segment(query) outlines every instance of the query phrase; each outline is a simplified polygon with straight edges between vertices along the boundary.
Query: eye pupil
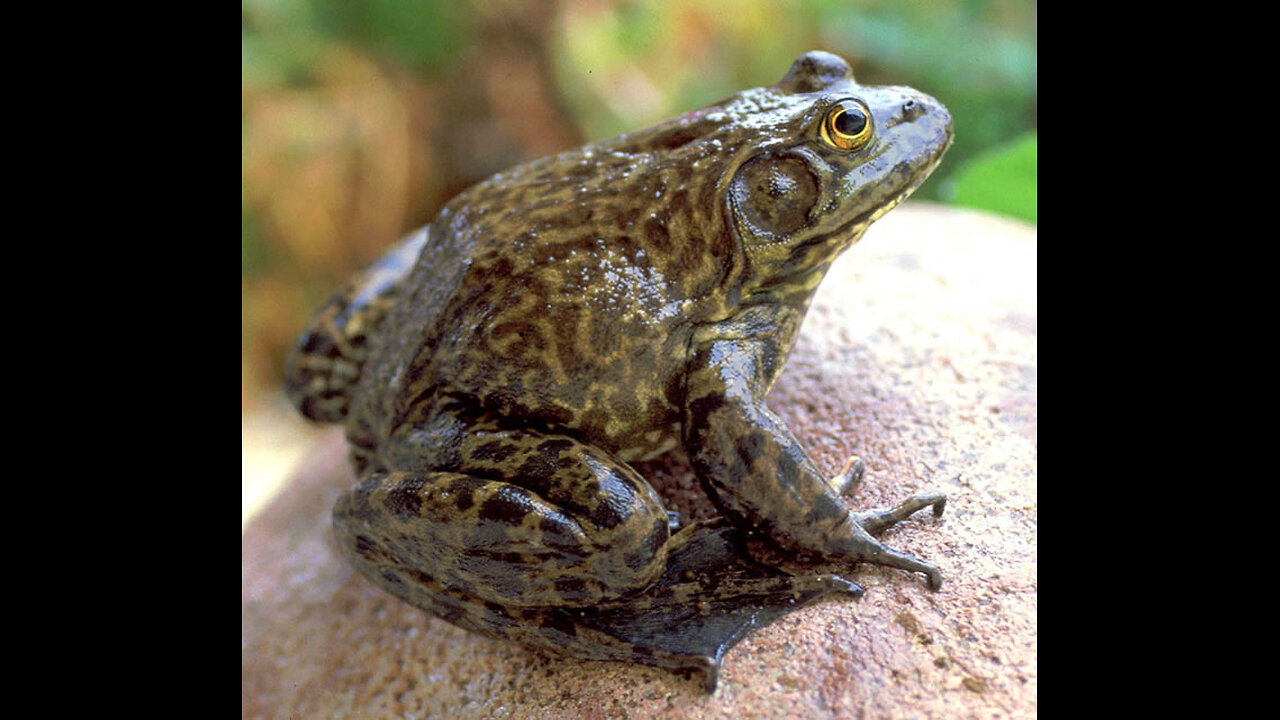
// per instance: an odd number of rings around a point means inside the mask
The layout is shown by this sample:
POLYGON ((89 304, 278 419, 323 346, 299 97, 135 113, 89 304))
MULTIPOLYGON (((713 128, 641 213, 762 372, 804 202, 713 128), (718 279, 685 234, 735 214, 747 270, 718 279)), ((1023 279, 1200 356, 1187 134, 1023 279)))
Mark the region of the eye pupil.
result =
POLYGON ((854 136, 861 132, 866 126, 867 120, 864 114, 858 109, 850 108, 839 113, 834 119, 833 125, 835 130, 843 135, 854 136))

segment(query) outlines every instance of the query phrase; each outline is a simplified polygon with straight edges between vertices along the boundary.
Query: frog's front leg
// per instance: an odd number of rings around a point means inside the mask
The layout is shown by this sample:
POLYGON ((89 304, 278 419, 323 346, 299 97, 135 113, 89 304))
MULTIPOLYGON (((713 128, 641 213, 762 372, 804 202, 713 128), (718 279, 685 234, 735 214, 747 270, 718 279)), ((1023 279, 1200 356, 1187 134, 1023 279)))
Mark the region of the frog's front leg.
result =
POLYGON ((936 516, 941 514, 946 498, 937 494, 918 494, 889 509, 854 513, 845 507, 840 495, 856 486, 864 466, 854 458, 840 475, 830 481, 822 475, 784 422, 764 405, 763 398, 775 369, 767 365, 777 355, 765 339, 741 338, 711 341, 697 352, 688 377, 684 443, 698 474, 717 504, 741 525, 755 529, 788 549, 829 558, 868 562, 924 573, 935 590, 941 585, 941 574, 933 565, 885 546, 872 536, 924 507, 933 507, 936 516))

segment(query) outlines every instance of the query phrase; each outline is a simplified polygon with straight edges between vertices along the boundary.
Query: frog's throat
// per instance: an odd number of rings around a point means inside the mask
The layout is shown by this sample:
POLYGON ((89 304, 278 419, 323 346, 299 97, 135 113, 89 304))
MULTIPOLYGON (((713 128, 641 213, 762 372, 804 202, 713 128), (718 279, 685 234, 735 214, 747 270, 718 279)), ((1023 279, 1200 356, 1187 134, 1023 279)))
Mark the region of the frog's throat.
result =
POLYGON ((799 232, 789 237, 771 238, 750 228, 730 206, 733 229, 751 267, 751 272, 760 287, 785 283, 802 287, 816 288, 832 261, 859 240, 870 226, 913 194, 937 167, 950 143, 947 142, 912 174, 910 181, 891 195, 826 232, 814 232, 806 236, 799 232))

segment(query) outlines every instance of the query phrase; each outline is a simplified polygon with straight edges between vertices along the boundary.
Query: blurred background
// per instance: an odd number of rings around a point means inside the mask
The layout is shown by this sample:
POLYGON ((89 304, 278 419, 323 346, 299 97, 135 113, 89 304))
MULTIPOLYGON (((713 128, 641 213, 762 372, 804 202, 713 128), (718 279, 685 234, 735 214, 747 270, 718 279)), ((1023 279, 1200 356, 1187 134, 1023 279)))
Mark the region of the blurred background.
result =
POLYGON ((346 279, 406 232, 426 223, 449 197, 486 176, 522 161, 650 125, 749 87, 773 84, 808 49, 824 49, 849 59, 861 84, 906 84, 938 97, 953 113, 957 138, 943 165, 912 198, 974 207, 1036 223, 1037 5, 1031 0, 683 0, 676 2, 605 0, 242 0, 242 402, 243 484, 242 524, 271 494, 318 431, 295 415, 280 391, 283 358, 312 314, 346 279))

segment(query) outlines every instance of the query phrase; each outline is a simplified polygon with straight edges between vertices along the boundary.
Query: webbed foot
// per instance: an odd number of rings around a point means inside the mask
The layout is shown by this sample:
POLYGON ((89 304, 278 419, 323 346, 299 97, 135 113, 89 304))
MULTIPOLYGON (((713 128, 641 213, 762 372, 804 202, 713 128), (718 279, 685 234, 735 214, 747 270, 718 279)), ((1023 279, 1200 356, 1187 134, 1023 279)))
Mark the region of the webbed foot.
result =
POLYGON ((591 609, 574 615, 575 621, 633 646, 633 660, 685 675, 701 676, 706 692, 714 692, 724 653, 752 630, 767 625, 783 615, 833 592, 860 596, 864 590, 855 583, 835 575, 796 576, 753 562, 739 546, 735 531, 727 525, 693 525, 681 531, 684 537, 673 538, 674 547, 668 559, 667 571, 653 587, 626 602, 591 609))

